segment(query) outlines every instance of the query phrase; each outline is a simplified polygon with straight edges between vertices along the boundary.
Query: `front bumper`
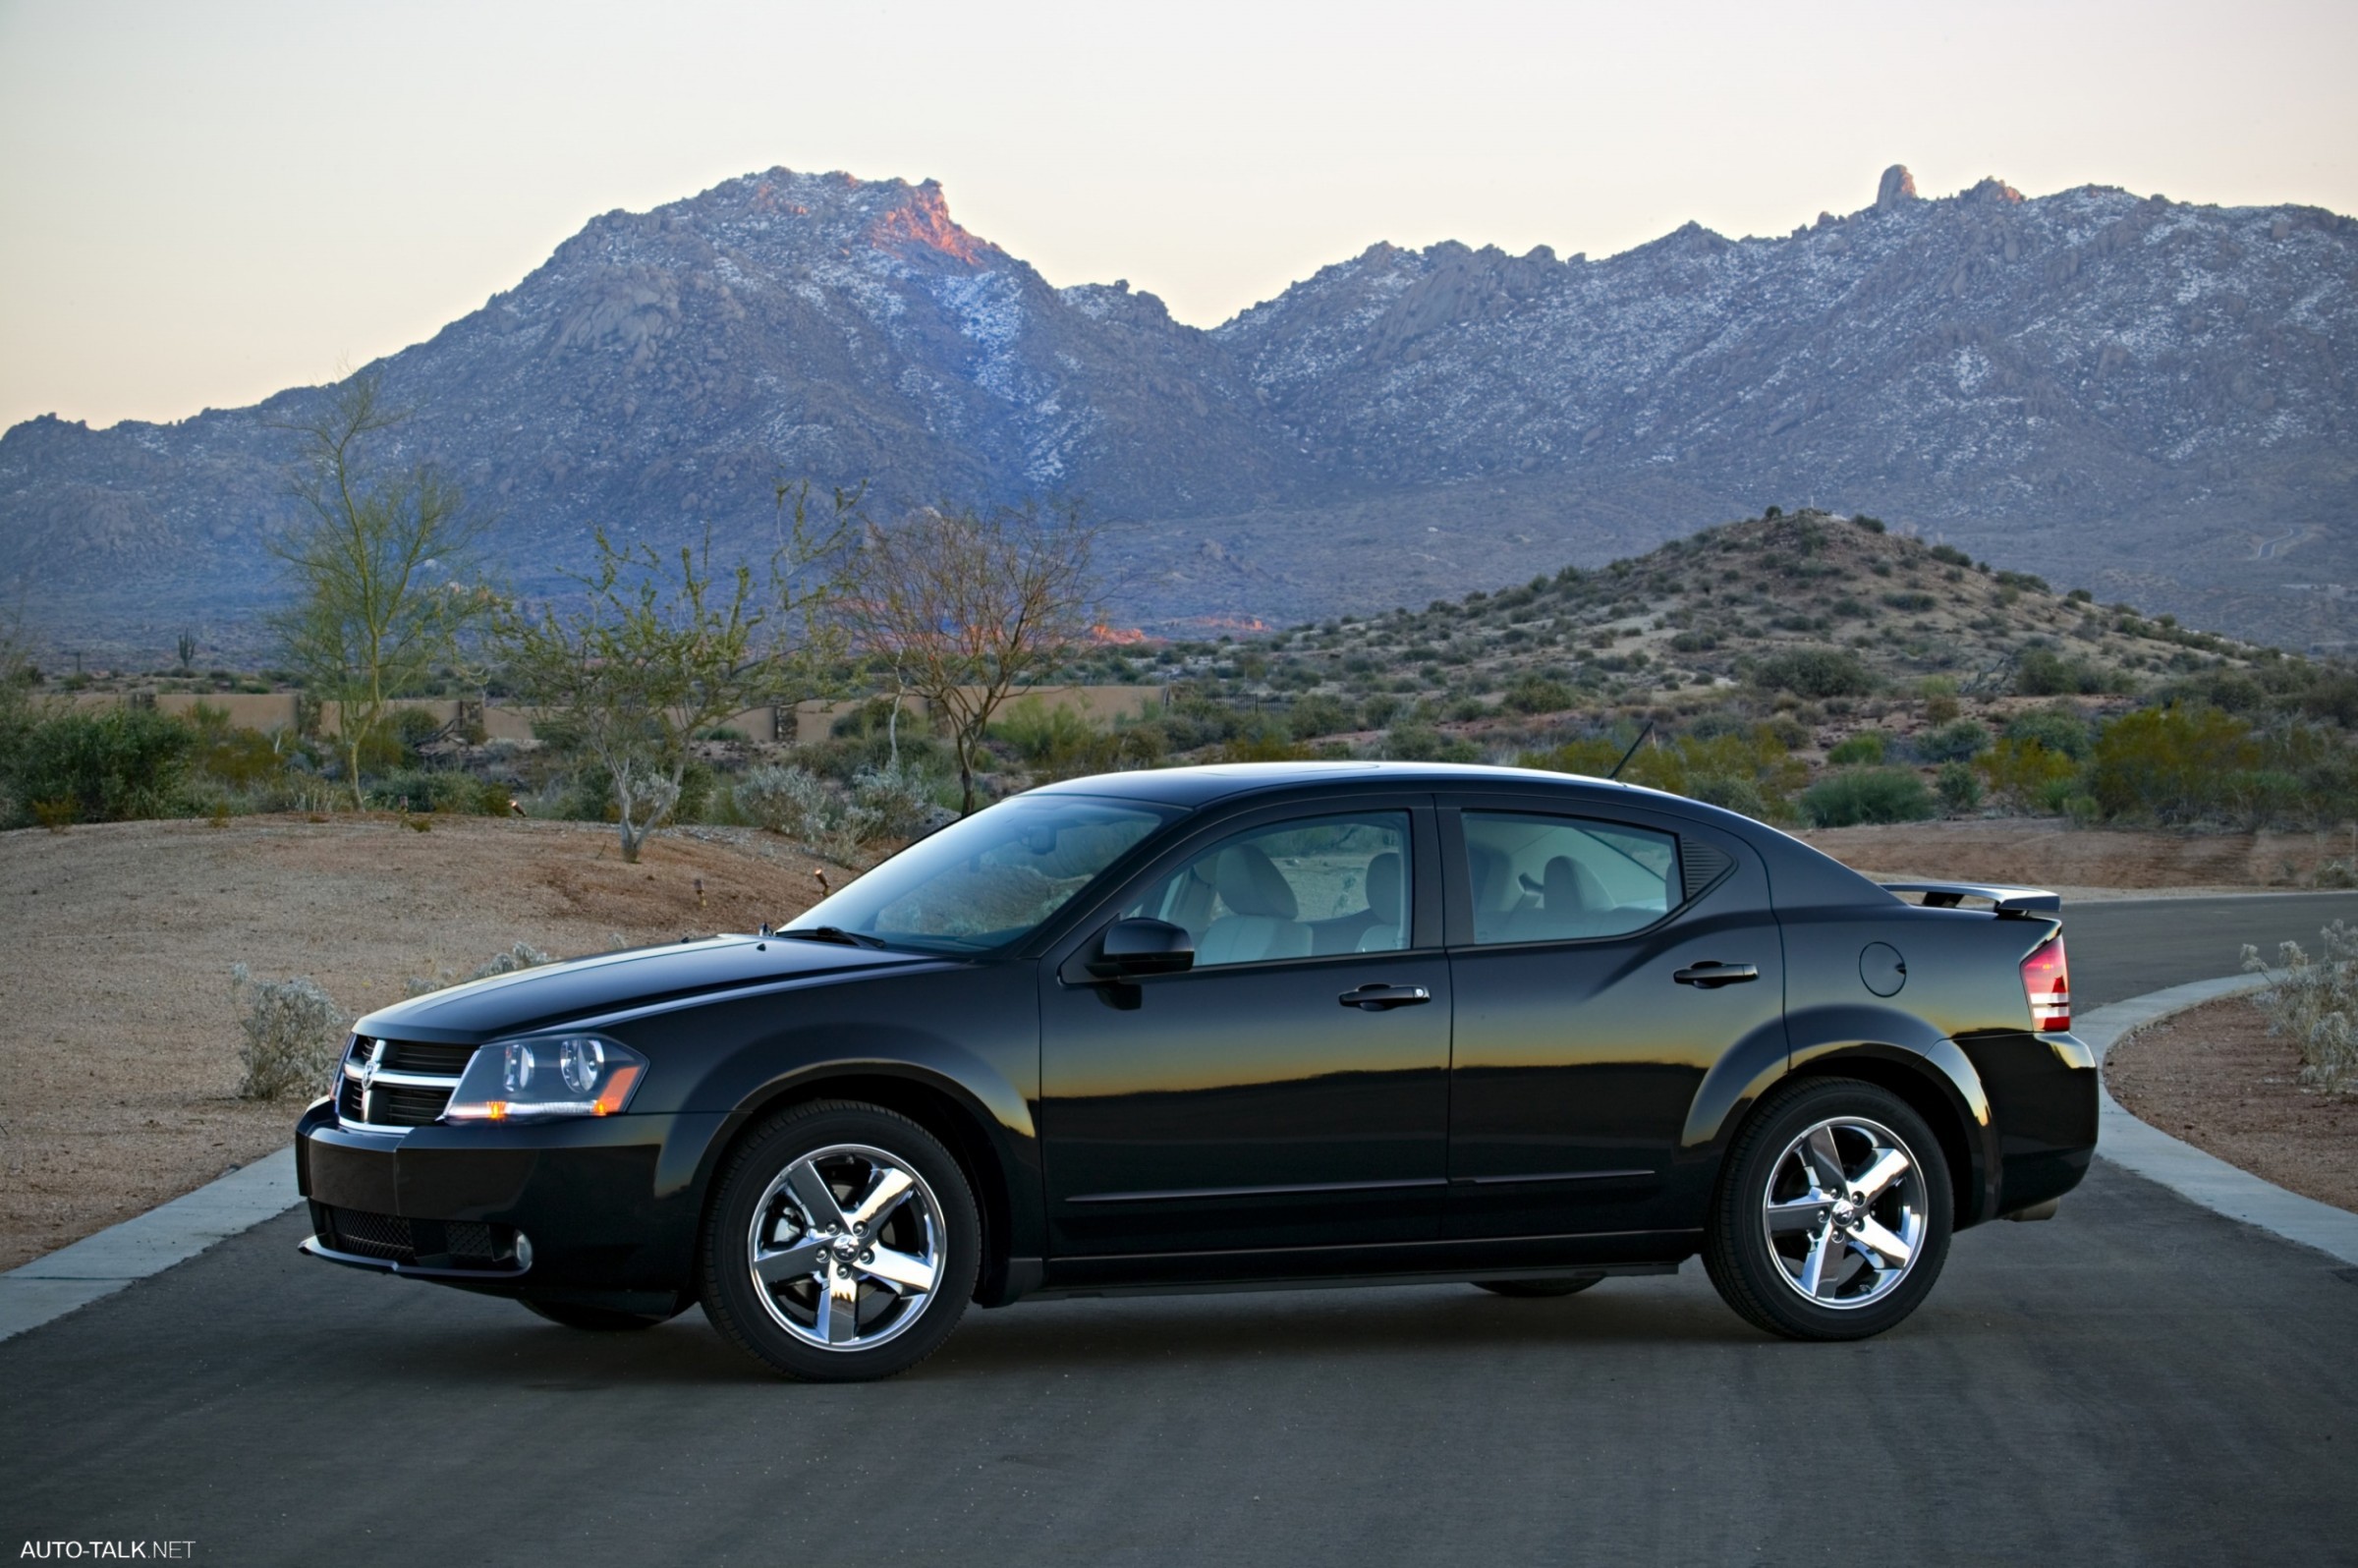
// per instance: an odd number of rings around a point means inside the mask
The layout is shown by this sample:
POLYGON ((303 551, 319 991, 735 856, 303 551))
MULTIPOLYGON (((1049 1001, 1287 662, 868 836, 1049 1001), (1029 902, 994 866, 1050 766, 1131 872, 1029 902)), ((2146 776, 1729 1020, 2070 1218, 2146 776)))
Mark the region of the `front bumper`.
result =
POLYGON ((525 1125, 412 1128, 396 1136, 346 1130, 324 1100, 305 1113, 295 1137, 300 1190, 311 1205, 314 1233, 303 1250, 325 1260, 500 1294, 678 1296, 690 1290, 704 1158, 729 1119, 721 1115, 624 1115, 525 1125))

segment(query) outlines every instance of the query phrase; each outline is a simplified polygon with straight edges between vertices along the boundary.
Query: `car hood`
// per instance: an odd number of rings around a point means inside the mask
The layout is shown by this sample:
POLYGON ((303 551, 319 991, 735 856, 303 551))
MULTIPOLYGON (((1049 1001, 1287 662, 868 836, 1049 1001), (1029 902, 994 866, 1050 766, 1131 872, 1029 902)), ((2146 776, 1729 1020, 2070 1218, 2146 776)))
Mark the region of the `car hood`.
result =
POLYGON ((473 1044, 499 1036, 533 1032, 695 997, 850 973, 883 971, 941 962, 936 956, 855 948, 802 939, 726 936, 585 957, 474 981, 406 1000, 364 1017, 355 1027, 360 1035, 473 1044))

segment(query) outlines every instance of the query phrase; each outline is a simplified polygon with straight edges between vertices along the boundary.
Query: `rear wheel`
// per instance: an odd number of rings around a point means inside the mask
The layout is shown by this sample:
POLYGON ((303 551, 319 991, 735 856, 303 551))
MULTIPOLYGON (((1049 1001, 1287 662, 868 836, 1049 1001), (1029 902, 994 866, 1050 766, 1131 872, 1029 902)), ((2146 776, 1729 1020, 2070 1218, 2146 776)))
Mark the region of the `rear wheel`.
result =
POLYGON ((522 1298, 521 1303, 527 1310, 547 1320, 578 1330, 605 1332, 645 1330, 668 1320, 672 1314, 652 1315, 574 1304, 522 1298))
POLYGON ((1721 1170, 1705 1248, 1707 1271, 1727 1305, 1762 1329, 1802 1340, 1844 1340, 1873 1336, 1906 1318, 1933 1288, 1946 1256, 1953 1210, 1950 1177, 1937 1140, 1919 1115, 1889 1091, 1855 1080, 1820 1079, 1792 1082, 1769 1094, 1738 1135, 1721 1170))
POLYGON ((973 1195, 960 1167, 938 1141, 914 1122, 877 1106, 815 1101, 780 1112, 741 1144, 718 1181, 701 1245, 702 1296, 707 1315, 726 1337, 781 1373, 810 1381, 855 1381, 893 1375, 930 1355, 954 1329, 975 1287, 982 1232, 973 1195))
POLYGON ((1600 1282, 1601 1276, 1592 1275, 1566 1278, 1553 1278, 1519 1280, 1488 1280, 1473 1282, 1478 1288, 1502 1297, 1517 1299, 1541 1299, 1564 1297, 1584 1291, 1600 1282))

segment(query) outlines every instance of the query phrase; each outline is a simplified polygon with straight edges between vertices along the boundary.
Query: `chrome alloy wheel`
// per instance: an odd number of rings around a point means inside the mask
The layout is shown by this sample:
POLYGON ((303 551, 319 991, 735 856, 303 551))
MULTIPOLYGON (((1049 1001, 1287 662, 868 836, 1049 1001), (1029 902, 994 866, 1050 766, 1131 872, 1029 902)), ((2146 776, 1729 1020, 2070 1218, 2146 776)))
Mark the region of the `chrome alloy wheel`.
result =
POLYGON ((1926 1183, 1912 1154, 1892 1131, 1869 1119, 1846 1116, 1822 1121, 1793 1140, 1774 1163, 1763 1204, 1762 1221, 1768 1245, 1790 1289, 1822 1308, 1856 1309, 1886 1298, 1907 1277, 1923 1245, 1927 1227, 1926 1183))
POLYGON ((836 1145, 813 1151, 789 1164, 769 1185, 756 1210, 748 1247, 755 1291, 775 1321, 802 1342, 834 1352, 863 1351, 884 1344, 914 1324, 924 1314, 943 1268, 947 1230, 938 1202, 921 1174, 883 1149, 861 1145, 836 1145))

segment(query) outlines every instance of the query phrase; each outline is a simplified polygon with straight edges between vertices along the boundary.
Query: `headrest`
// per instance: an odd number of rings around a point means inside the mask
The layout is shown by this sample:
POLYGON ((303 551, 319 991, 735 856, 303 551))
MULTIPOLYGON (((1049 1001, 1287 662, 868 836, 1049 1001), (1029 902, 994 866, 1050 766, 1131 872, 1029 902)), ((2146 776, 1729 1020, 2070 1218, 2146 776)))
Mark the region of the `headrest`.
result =
POLYGON ((1298 906, 1292 888, 1267 855, 1250 843, 1223 850, 1217 860, 1214 881, 1220 898, 1234 914, 1292 921, 1298 917, 1298 906))
POLYGON ((1546 861, 1543 873, 1543 908, 1551 912, 1581 911, 1588 908, 1579 874, 1581 868, 1570 857, 1558 856, 1546 861))
POLYGON ((1400 909, 1402 893, 1402 868, 1400 856, 1392 851, 1375 856, 1369 863, 1366 874, 1366 892, 1368 908, 1381 915, 1396 917, 1400 909))

